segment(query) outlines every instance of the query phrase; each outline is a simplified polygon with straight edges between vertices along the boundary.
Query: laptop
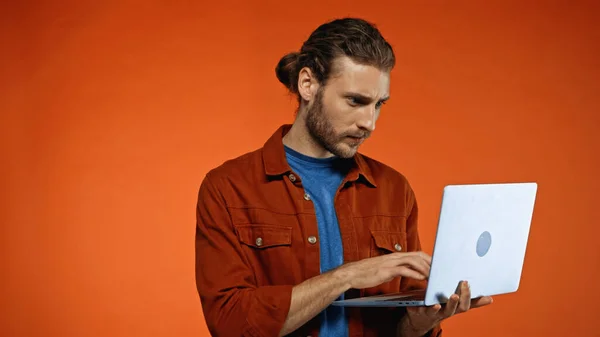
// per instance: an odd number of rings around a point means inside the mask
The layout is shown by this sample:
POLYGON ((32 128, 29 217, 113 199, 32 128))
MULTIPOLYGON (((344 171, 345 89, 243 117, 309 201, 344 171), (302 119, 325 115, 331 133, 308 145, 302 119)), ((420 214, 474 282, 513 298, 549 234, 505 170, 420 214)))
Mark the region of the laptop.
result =
POLYGON ((460 281, 465 280, 469 282, 472 298, 516 292, 519 287, 537 192, 537 183, 533 182, 512 183, 449 185, 444 188, 429 277, 426 288, 403 293, 386 294, 334 301, 331 305, 355 307, 383 307, 428 306, 440 303, 446 303, 450 296, 455 293, 460 281))

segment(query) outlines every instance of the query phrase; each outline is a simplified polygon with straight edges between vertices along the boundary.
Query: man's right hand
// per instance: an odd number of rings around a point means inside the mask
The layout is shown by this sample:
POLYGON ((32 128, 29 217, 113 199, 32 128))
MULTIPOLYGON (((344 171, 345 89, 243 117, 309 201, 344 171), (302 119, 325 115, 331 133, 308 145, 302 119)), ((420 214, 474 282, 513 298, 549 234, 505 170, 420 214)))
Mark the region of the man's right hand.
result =
POLYGON ((280 336, 284 336, 294 331, 327 307, 344 292, 351 288, 360 289, 374 287, 400 276, 421 280, 428 278, 430 269, 431 257, 421 252, 411 252, 409 253, 394 253, 347 263, 331 271, 306 280, 293 288, 290 308, 285 322, 280 332, 280 336))
POLYGON ((421 252, 408 252, 406 253, 393 253, 348 263, 338 268, 337 272, 339 277, 343 279, 348 284, 350 288, 359 289, 374 287, 400 276, 421 280, 427 279, 429 275, 431 263, 431 257, 425 253, 421 252))

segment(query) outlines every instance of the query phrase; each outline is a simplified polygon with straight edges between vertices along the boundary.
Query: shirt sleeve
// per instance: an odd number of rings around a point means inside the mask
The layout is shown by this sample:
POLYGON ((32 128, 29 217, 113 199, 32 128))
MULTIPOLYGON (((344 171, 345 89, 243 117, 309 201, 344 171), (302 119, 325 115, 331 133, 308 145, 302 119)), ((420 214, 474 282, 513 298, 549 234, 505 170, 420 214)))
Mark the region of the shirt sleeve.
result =
MULTIPOLYGON (((414 251, 421 251, 422 249, 418 232, 418 205, 414 193, 411 193, 409 200, 412 204, 410 208, 410 213, 408 216, 406 225, 407 233, 407 251, 411 252, 414 251)), ((400 291, 405 291, 419 289, 425 289, 427 285, 426 281, 422 281, 409 278, 403 278, 400 287, 400 291)), ((424 336, 431 337, 441 337, 442 333, 441 324, 437 325, 424 336)))
POLYGON ((291 301, 292 285, 270 286, 257 286, 253 271, 249 266, 243 254, 241 245, 233 227, 225 201, 209 173, 200 186, 197 205, 197 220, 195 240, 196 284, 207 326, 211 335, 215 337, 241 336, 262 337, 278 336, 287 317, 291 301))

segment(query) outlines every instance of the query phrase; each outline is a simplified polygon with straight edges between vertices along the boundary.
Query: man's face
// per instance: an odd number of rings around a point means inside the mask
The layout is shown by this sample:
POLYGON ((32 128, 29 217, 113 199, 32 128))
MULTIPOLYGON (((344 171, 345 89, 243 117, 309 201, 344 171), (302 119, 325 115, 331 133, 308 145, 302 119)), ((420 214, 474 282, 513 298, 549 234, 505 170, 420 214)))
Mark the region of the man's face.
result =
POLYGON ((376 121, 379 116, 381 106, 389 97, 389 73, 380 70, 375 67, 358 64, 346 57, 336 60, 335 70, 325 86, 321 86, 308 108, 306 118, 306 126, 313 139, 333 155, 344 158, 351 158, 357 151, 359 146, 374 131, 376 121))

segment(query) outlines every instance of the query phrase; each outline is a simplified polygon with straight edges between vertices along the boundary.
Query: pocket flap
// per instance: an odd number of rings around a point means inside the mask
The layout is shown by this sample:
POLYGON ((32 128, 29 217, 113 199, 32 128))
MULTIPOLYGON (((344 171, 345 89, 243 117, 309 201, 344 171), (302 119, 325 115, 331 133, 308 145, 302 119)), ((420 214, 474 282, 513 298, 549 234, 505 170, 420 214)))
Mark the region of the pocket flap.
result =
POLYGON ((292 227, 286 227, 270 225, 261 225, 253 224, 251 225, 246 225, 236 226, 237 234, 240 241, 246 245, 260 249, 276 246, 287 245, 291 245, 291 241, 292 227))
POLYGON ((406 238, 406 234, 403 232, 374 231, 371 231, 372 236, 377 247, 391 252, 396 252, 405 251, 406 238))

